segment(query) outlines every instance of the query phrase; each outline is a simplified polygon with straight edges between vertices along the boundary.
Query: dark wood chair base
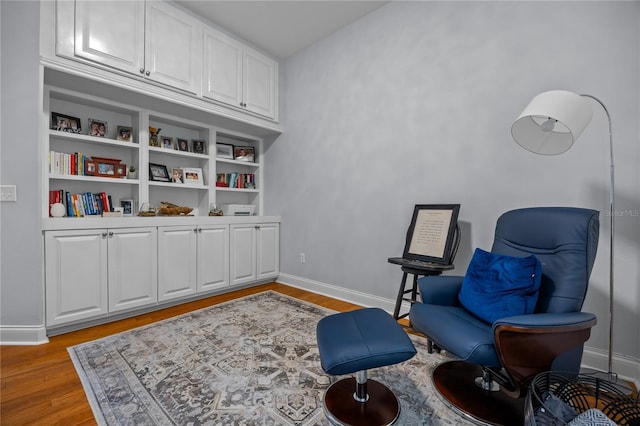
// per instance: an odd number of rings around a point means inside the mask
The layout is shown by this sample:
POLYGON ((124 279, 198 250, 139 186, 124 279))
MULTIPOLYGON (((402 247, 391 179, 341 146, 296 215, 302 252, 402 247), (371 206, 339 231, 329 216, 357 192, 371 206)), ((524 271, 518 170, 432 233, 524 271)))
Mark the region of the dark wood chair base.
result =
POLYGON ((374 380, 367 380, 367 392, 369 399, 363 403, 356 401, 353 396, 356 389, 356 381, 353 377, 340 380, 329 387, 324 396, 324 410, 327 417, 332 424, 339 425, 362 426, 375 426, 392 425, 398 418, 400 411, 400 405, 394 393, 384 385, 374 380))
POLYGON ((523 424, 524 420, 525 396, 515 399, 499 391, 487 391, 482 389, 475 384, 475 377, 482 377, 482 368, 477 365, 467 363, 463 361, 451 361, 440 365, 431 373, 436 392, 446 405, 450 407, 460 415, 477 424, 488 425, 502 425, 507 426, 523 424))

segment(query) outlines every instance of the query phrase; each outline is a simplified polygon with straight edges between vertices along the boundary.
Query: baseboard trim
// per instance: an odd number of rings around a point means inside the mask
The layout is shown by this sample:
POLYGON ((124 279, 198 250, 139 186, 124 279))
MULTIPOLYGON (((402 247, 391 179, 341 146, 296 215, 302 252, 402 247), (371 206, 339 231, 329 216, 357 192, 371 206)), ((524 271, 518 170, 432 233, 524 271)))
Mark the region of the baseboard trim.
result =
POLYGON ((31 345, 38 345, 45 344, 49 342, 46 332, 46 329, 44 325, 40 326, 8 326, 0 325, 0 345, 20 345, 24 346, 31 345))
MULTIPOLYGON (((633 382, 638 390, 640 387, 640 360, 629 357, 625 357, 618 354, 613 354, 612 361, 612 371, 617 374, 619 378, 633 382)), ((604 372, 608 372, 608 352, 596 348, 585 346, 582 361, 582 367, 604 372)))
MULTIPOLYGON (((336 299, 366 307, 378 307, 392 314, 395 307, 395 300, 380 297, 360 292, 347 289, 333 285, 304 278, 288 274, 281 273, 276 281, 282 284, 316 293, 336 299)), ((409 303, 403 303, 403 311, 408 311, 409 307, 409 303)))

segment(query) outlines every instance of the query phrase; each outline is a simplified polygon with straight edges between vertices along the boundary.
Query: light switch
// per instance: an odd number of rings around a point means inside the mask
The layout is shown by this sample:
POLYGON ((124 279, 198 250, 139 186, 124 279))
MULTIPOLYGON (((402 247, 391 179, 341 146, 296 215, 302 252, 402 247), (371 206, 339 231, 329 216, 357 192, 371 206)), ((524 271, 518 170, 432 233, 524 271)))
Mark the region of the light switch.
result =
POLYGON ((15 202, 17 194, 16 193, 16 185, 0 185, 0 201, 5 202, 15 202))

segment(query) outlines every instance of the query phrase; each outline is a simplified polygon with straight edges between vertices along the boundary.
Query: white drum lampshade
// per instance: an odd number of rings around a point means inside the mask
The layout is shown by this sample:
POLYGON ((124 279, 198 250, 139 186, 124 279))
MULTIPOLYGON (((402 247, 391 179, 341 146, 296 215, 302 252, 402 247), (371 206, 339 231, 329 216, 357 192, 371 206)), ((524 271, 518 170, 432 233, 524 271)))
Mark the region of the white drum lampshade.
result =
POLYGON ((588 100, 584 97, 568 91, 555 90, 542 93, 534 97, 517 119, 512 126, 512 136, 517 143, 524 148, 537 154, 550 155, 560 154, 568 150, 590 122, 592 117, 592 109, 588 100))

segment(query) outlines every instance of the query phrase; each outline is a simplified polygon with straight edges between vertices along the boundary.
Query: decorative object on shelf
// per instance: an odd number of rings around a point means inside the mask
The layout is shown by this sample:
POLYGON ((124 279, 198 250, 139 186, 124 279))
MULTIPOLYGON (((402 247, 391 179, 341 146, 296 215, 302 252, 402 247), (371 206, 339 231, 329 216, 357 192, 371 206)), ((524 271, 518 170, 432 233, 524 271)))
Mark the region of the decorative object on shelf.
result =
POLYGON ((171 182, 171 177, 170 177, 166 166, 159 164, 149 163, 149 176, 150 180, 154 181, 167 182, 171 182))
POLYGON ((150 125, 149 130, 149 145, 151 146, 158 147, 159 145, 159 134, 161 130, 160 128, 152 127, 150 125))
POLYGON ((159 209, 158 210, 158 215, 179 216, 185 216, 192 212, 193 208, 182 206, 177 205, 166 201, 162 201, 159 209))
POLYGON ((191 185, 197 185, 201 186, 205 183, 203 182, 202 169, 200 168, 183 168, 184 184, 191 185))
POLYGON ((204 140, 194 140, 196 139, 192 140, 192 148, 194 153, 203 154, 205 154, 205 145, 206 145, 204 140))
POLYGON ((131 165, 130 167, 129 165, 127 176, 130 179, 137 179, 137 170, 135 166, 131 165))
POLYGON ((139 210, 137 214, 138 216, 149 217, 156 216, 156 208, 150 204, 146 202, 142 203, 139 210))
POLYGON ((224 214, 222 210, 217 208, 216 205, 217 204, 211 204, 210 207, 208 215, 211 216, 223 216, 224 214))
POLYGON ((81 133, 81 122, 79 118, 74 117, 52 112, 51 115, 51 129, 61 131, 72 133, 81 133))
POLYGON ((167 149, 174 149, 173 138, 171 137, 163 137, 161 138, 162 142, 161 147, 167 149))
POLYGON ((614 218, 616 214, 614 203, 614 165, 612 127, 611 119, 608 109, 598 98, 587 94, 578 94, 562 90, 555 90, 542 93, 534 97, 512 125, 512 136, 517 143, 525 149, 536 154, 551 155, 561 154, 568 150, 591 121, 593 112, 587 98, 591 99, 599 104, 605 112, 608 122, 610 166, 609 197, 610 238, 609 245, 609 316, 608 363, 607 380, 617 382, 617 375, 612 369, 613 347, 614 295, 614 218))
POLYGON ((177 146, 179 151, 189 152, 189 147, 188 142, 186 139, 182 139, 178 138, 177 141, 177 146))
POLYGON ((173 168, 172 171, 172 182, 175 183, 183 184, 184 182, 184 178, 183 169, 179 168, 173 168))
POLYGON ((89 125, 89 136, 106 137, 107 131, 107 121, 92 119, 88 119, 89 125))
POLYGON ((85 175, 105 177, 121 178, 126 176, 126 164, 120 162, 122 160, 98 157, 94 157, 90 159, 86 159, 84 165, 85 175))
POLYGON ((54 203, 51 207, 50 209, 50 213, 52 217, 64 217, 66 209, 63 203, 54 203))
POLYGON ((133 134, 133 130, 132 127, 124 126, 117 126, 117 140, 119 141, 130 142, 134 142, 133 134))
POLYGON ((102 212, 102 217, 122 217, 123 215, 123 209, 120 207, 116 207, 115 206, 114 211, 106 211, 102 212))
POLYGON ((255 162, 255 149, 250 146, 234 146, 234 159, 240 161, 251 162, 255 162))
POLYGON ((216 143, 216 156, 217 158, 226 159, 234 159, 234 146, 230 144, 216 143))
POLYGON ((121 200, 120 201, 120 206, 122 209, 123 216, 127 216, 128 217, 133 216, 134 207, 134 203, 132 199, 123 199, 121 200))

